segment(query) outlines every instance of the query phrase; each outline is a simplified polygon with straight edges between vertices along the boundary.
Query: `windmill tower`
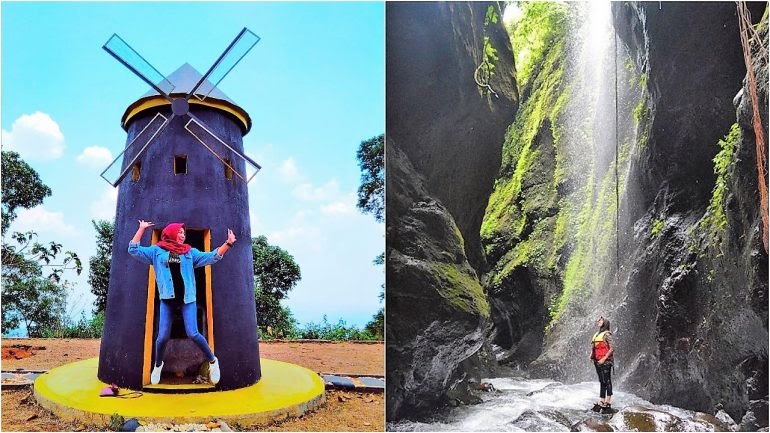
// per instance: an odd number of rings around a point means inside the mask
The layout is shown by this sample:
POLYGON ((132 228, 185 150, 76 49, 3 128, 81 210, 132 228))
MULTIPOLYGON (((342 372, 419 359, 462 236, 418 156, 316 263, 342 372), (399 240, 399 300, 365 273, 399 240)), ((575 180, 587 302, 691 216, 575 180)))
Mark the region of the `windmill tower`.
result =
MULTIPOLYGON (((149 239, 146 233, 142 245, 159 241, 161 229, 170 222, 185 222, 187 230, 187 242, 202 251, 210 251, 225 242, 228 227, 232 229, 239 240, 219 263, 196 270, 198 328, 220 360, 222 376, 217 389, 242 388, 256 383, 261 376, 255 303, 247 184, 261 167, 243 151, 243 137, 252 126, 249 114, 215 87, 260 39, 245 27, 204 75, 186 63, 166 78, 115 34, 102 47, 154 89, 128 106, 121 120, 128 137, 125 149, 102 174, 103 178, 119 189, 111 270, 104 330, 99 359, 98 379, 132 389, 148 388, 158 321, 158 304, 153 269, 129 256, 127 246, 138 226, 139 218, 157 223, 149 239)), ((205 359, 186 337, 180 317, 175 320, 167 350, 167 366, 164 371, 172 376, 161 380, 161 387, 205 388, 209 385, 188 385, 205 359)))

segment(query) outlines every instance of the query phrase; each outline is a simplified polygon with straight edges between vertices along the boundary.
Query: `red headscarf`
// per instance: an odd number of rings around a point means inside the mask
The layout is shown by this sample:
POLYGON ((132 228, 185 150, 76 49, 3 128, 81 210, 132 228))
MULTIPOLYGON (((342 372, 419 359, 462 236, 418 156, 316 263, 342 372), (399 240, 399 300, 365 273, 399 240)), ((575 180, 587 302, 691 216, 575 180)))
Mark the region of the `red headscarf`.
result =
POLYGON ((185 254, 190 251, 191 247, 190 245, 178 242, 177 239, 179 230, 184 227, 184 223, 169 223, 163 230, 161 236, 161 240, 156 244, 160 247, 168 251, 180 254, 185 254))

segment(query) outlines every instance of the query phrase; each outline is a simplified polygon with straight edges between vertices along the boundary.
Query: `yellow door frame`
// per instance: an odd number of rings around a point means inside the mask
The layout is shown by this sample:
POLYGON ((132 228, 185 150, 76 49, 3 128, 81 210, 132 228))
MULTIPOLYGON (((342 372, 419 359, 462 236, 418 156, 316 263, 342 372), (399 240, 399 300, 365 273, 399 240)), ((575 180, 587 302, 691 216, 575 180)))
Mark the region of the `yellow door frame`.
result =
MULTIPOLYGON (((155 312, 155 291, 156 287, 154 267, 150 264, 148 276, 148 285, 146 307, 146 313, 144 343, 144 356, 142 380, 142 385, 149 385, 152 366, 153 337, 155 312)), ((206 292, 207 332, 207 341, 213 353, 215 349, 214 342, 212 288, 211 267, 206 265, 205 269, 206 292)), ((210 251, 211 243, 210 229, 190 229, 203 231, 204 245, 204 251, 210 251)), ((152 230, 151 246, 158 242, 161 230, 152 230)))

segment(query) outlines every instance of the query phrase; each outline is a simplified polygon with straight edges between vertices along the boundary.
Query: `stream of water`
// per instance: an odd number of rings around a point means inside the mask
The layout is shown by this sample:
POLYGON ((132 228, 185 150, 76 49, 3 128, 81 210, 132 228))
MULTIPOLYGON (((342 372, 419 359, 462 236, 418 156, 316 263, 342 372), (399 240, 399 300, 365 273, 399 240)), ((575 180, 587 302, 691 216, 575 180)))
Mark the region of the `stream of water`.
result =
POLYGON ((600 415, 589 410, 597 400, 598 382, 584 382, 573 384, 564 384, 546 379, 506 378, 493 378, 482 381, 492 384, 496 391, 481 393, 482 404, 454 407, 446 413, 424 422, 402 421, 388 425, 388 431, 571 431, 585 430, 594 431, 722 431, 728 426, 712 416, 667 405, 657 405, 631 394, 616 390, 613 399, 613 407, 621 410, 613 415, 600 415))

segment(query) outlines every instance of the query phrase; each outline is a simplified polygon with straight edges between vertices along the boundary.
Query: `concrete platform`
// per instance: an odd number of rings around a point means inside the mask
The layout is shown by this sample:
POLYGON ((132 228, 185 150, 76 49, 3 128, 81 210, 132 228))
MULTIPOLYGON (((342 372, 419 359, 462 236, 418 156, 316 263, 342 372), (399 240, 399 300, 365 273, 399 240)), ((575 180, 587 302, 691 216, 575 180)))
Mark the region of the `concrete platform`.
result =
POLYGON ((327 389, 336 389, 367 393, 380 393, 384 392, 385 386, 385 382, 384 377, 374 377, 355 375, 331 374, 322 374, 321 376, 325 382, 327 389))
MULTIPOLYGON (((261 358, 262 379, 255 385, 237 390, 187 394, 165 394, 145 392, 139 397, 133 398, 99 397, 100 391, 107 385, 97 379, 98 357, 55 368, 38 377, 34 385, 35 398, 42 406, 61 418, 100 425, 109 423, 111 415, 118 414, 126 418, 136 418, 143 421, 158 423, 205 423, 219 418, 230 424, 238 423, 242 425, 265 424, 293 416, 298 416, 321 405, 325 401, 323 380, 313 371, 293 364, 261 358)), ((121 395, 130 391, 121 389, 121 395)))

